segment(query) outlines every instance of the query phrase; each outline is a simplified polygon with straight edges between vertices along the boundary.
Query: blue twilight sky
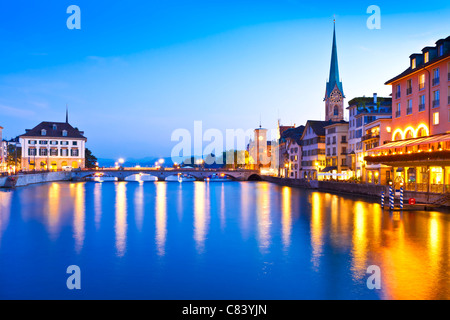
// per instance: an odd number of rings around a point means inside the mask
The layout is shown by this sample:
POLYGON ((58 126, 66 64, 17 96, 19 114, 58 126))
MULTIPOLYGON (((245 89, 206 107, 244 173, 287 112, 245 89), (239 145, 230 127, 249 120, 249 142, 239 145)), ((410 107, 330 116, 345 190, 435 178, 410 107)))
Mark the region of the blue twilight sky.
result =
POLYGON ((127 157, 168 156, 175 143, 171 141, 171 132, 179 127, 193 130, 194 120, 203 120, 203 129, 252 128, 258 126, 260 115, 264 127, 274 128, 279 117, 283 124, 304 124, 307 119, 323 119, 325 83, 328 77, 332 43, 333 15, 336 15, 337 42, 340 72, 347 101, 356 96, 389 95, 391 89, 383 83, 408 67, 408 56, 450 34, 450 2, 446 0, 428 1, 379 1, 373 2, 272 0, 144 1, 57 0, 26 1, 1 1, 0 11, 0 125, 4 127, 4 137, 12 138, 43 121, 64 121, 65 105, 69 104, 71 124, 83 130, 88 138, 88 145, 98 157, 107 158, 127 157), (74 4, 81 8, 81 30, 70 30, 66 28, 67 7, 74 4), (381 10, 381 30, 369 30, 366 26, 368 5, 377 4, 381 10))

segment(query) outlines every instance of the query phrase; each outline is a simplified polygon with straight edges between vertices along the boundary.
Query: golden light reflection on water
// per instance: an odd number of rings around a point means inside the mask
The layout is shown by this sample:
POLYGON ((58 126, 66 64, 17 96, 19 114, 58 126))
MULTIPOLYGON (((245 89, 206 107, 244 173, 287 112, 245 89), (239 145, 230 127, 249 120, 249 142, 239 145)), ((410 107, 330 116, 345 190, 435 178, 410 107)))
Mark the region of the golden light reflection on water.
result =
POLYGON ((139 186, 137 187, 135 191, 134 204, 135 215, 137 230, 142 231, 143 222, 144 214, 144 186, 143 182, 139 182, 139 186))
POLYGON ((94 189, 94 203, 95 219, 95 223, 97 230, 99 229, 101 220, 102 212, 102 183, 96 183, 94 189))
POLYGON ((258 240, 260 249, 262 253, 266 253, 270 245, 271 238, 270 231, 271 224, 270 209, 270 199, 269 184, 263 183, 264 184, 258 185, 256 207, 257 220, 258 232, 258 240))
POLYGON ((450 299, 449 244, 450 219, 448 214, 421 212, 394 212, 382 211, 379 205, 366 202, 342 198, 337 206, 333 201, 333 196, 316 192, 311 195, 312 212, 311 217, 311 226, 312 262, 317 271, 323 254, 324 236, 329 226, 331 243, 335 250, 351 248, 351 271, 354 284, 364 287, 367 276, 367 268, 371 265, 377 265, 381 268, 382 289, 379 293, 383 299, 450 299))
POLYGON ((289 248, 291 239, 292 218, 291 211, 292 211, 291 206, 291 188, 287 187, 283 187, 282 190, 282 235, 284 250, 286 250, 289 248))
POLYGON ((209 198, 208 194, 207 189, 209 189, 209 184, 204 183, 200 182, 194 182, 194 239, 196 243, 196 249, 199 254, 203 253, 208 226, 210 218, 210 212, 209 198))
POLYGON ((51 238, 55 239, 59 233, 60 223, 59 219, 60 217, 60 202, 61 194, 60 185, 57 183, 52 183, 48 189, 48 206, 47 225, 51 238))
POLYGON ((75 185, 71 191, 75 192, 74 220, 73 224, 74 226, 75 250, 78 254, 82 248, 84 243, 85 233, 85 183, 80 183, 75 185))
POLYGON ((323 240, 322 238, 323 234, 322 215, 322 202, 325 195, 317 192, 311 193, 311 210, 312 208, 310 225, 311 231, 312 259, 312 262, 315 269, 318 270, 322 253, 323 240))
POLYGON ((158 255, 163 256, 165 253, 165 248, 167 229, 167 194, 166 196, 167 188, 167 183, 163 183, 159 182, 160 183, 156 183, 156 206, 155 210, 156 214, 156 239, 157 251, 158 255))
POLYGON ((243 238, 246 239, 249 237, 249 232, 250 232, 249 228, 250 212, 251 190, 251 188, 249 184, 240 184, 240 191, 241 205, 240 209, 241 219, 241 230, 243 238))
POLYGON ((126 182, 120 182, 116 183, 116 187, 115 220, 115 228, 116 244, 116 248, 117 256, 121 257, 125 254, 126 248, 127 224, 127 200, 126 196, 127 184, 126 182))
POLYGON ((5 231, 8 225, 10 216, 11 204, 12 192, 0 192, 0 246, 3 232, 5 231))

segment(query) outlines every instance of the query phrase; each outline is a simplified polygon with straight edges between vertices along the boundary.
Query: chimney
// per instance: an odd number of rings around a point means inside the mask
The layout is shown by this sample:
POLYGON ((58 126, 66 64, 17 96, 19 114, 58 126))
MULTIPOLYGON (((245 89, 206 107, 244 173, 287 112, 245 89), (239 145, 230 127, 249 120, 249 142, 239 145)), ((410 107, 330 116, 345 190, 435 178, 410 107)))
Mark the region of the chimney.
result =
POLYGON ((377 102, 377 93, 374 93, 373 96, 374 100, 374 104, 378 103, 377 102))

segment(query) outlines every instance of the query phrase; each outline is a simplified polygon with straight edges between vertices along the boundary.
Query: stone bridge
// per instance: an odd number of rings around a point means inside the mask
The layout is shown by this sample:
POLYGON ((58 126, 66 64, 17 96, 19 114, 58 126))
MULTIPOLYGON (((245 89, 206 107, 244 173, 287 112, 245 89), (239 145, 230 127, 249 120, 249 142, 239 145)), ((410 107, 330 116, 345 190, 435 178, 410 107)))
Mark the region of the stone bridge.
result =
POLYGON ((229 169, 182 169, 184 168, 176 169, 168 168, 164 169, 144 168, 126 168, 122 169, 104 169, 92 170, 72 171, 72 179, 82 179, 100 173, 110 177, 117 177, 121 181, 130 176, 140 174, 147 174, 156 177, 160 181, 165 181, 166 178, 170 176, 176 176, 179 174, 185 174, 193 177, 198 181, 203 181, 207 178, 211 178, 215 174, 220 176, 223 175, 229 177, 234 180, 240 181, 257 180, 261 180, 260 173, 258 170, 235 169, 237 170, 229 169))

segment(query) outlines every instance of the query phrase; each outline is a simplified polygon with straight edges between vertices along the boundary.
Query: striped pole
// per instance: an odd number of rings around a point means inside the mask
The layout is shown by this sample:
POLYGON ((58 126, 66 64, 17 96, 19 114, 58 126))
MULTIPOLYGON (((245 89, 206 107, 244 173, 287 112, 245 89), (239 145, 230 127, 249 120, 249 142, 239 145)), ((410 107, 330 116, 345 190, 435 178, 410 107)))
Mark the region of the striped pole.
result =
POLYGON ((383 192, 382 190, 381 197, 381 207, 384 208, 385 194, 384 190, 383 192))
POLYGON ((389 199, 390 209, 393 210, 394 208, 394 195, 392 190, 392 186, 390 186, 389 189, 389 199))
POLYGON ((403 187, 401 187, 400 190, 400 209, 403 209, 403 187))

